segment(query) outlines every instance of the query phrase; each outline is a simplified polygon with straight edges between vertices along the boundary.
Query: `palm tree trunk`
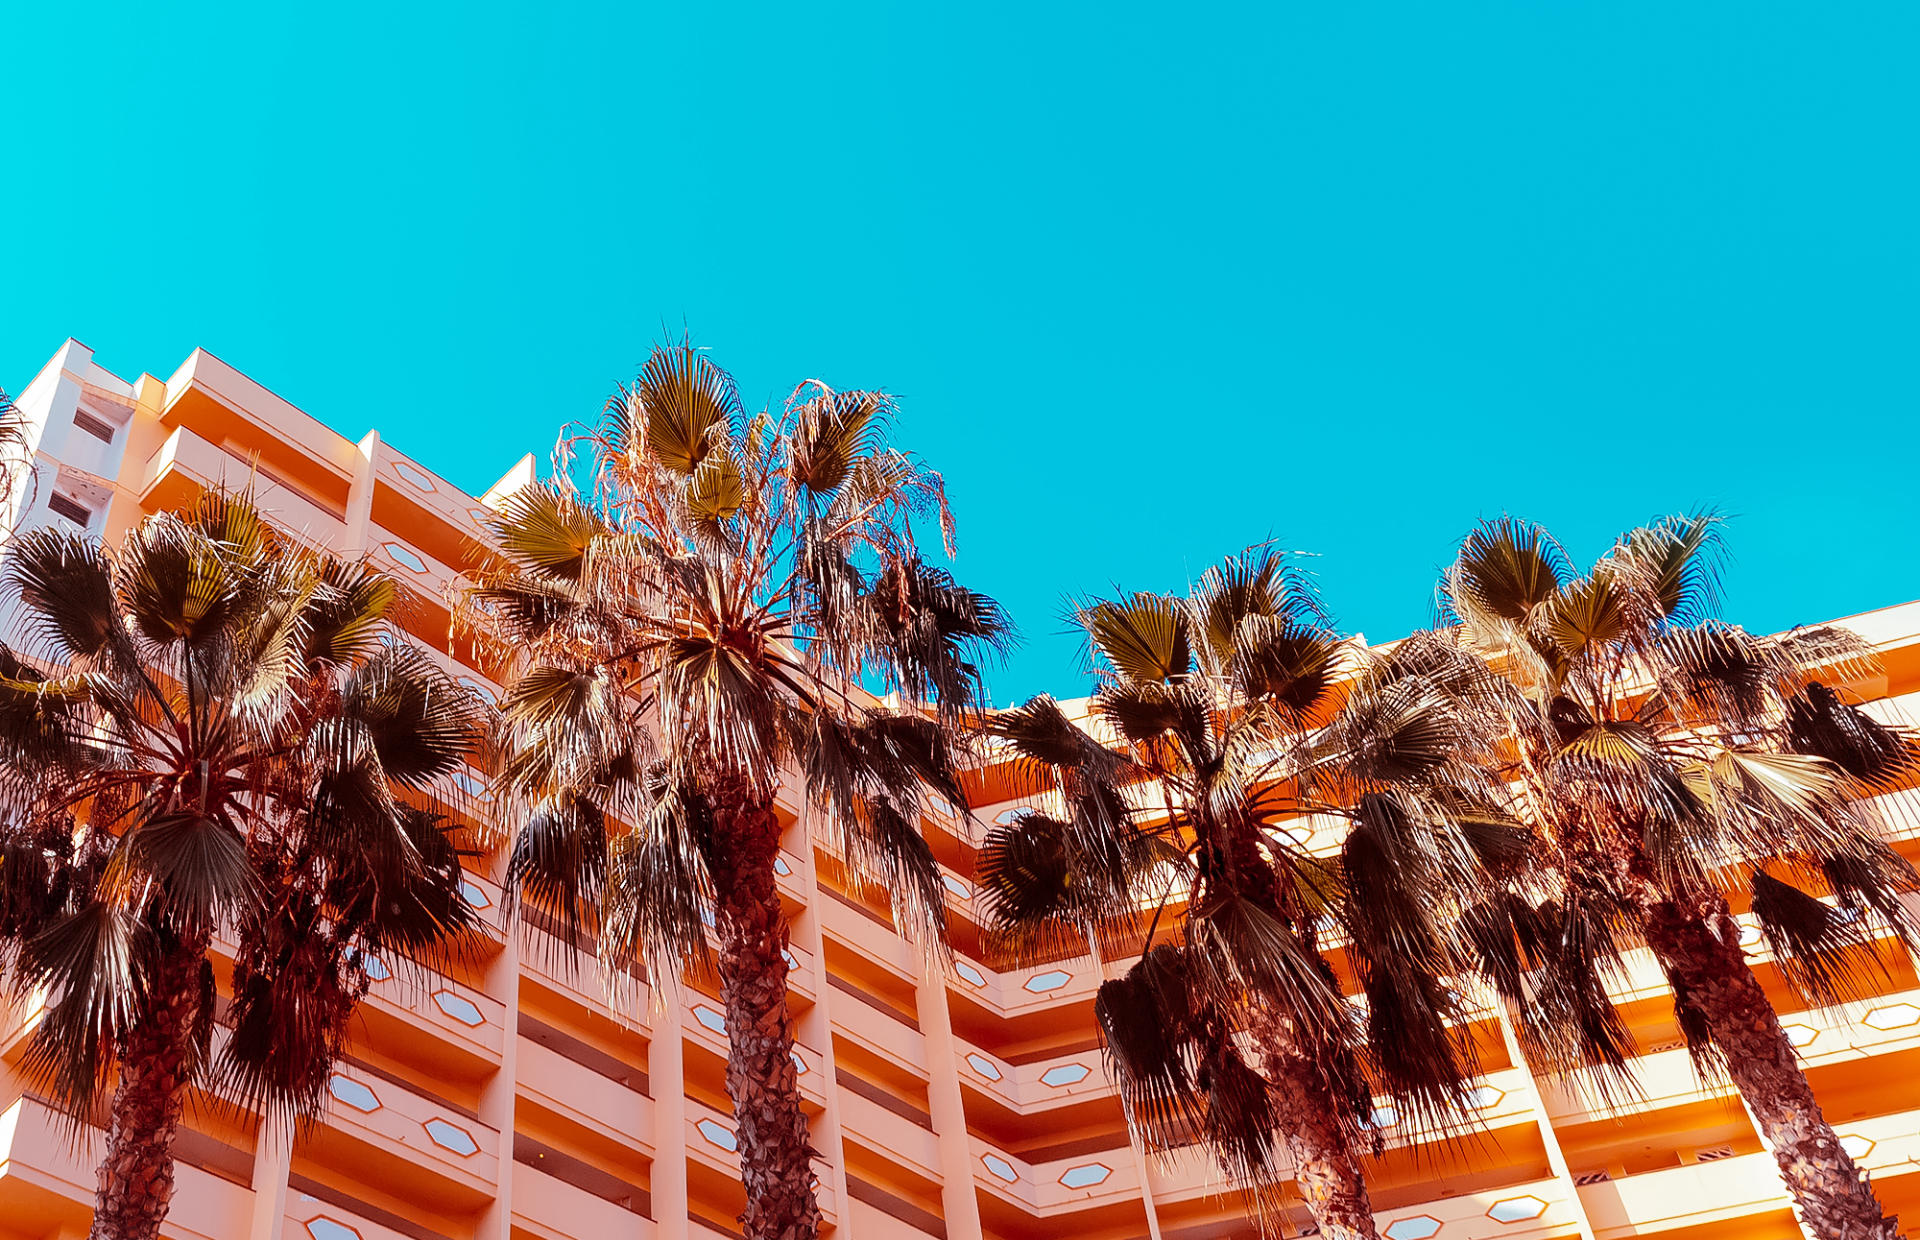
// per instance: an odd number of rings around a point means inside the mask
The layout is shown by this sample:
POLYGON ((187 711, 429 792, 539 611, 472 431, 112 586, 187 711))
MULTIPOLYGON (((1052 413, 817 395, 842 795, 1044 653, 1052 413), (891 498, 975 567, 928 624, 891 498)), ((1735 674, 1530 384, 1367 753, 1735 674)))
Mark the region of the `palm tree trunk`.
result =
POLYGON ((1341 1111, 1329 1092, 1324 1075, 1303 1055, 1269 1052, 1264 1065, 1273 1093, 1279 1126, 1294 1161, 1296 1182, 1323 1240, 1379 1240, 1360 1160, 1349 1138, 1350 1125, 1341 1123, 1341 1111))
POLYGON ((1822 1112, 1775 1011, 1739 945, 1737 927, 1724 907, 1703 915, 1663 902, 1647 914, 1646 935, 1682 1002, 1692 1007, 1725 1057, 1729 1073, 1773 1151, 1783 1180, 1795 1199, 1807 1229, 1818 1240, 1900 1240, 1897 1220, 1886 1216, 1871 1187, 1844 1148, 1822 1112))
POLYGON ((786 994, 788 931, 775 882, 779 827, 770 805, 743 798, 715 805, 718 959, 729 1038, 728 1091, 733 1103, 747 1207, 740 1220, 746 1240, 816 1240, 820 1216, 814 1192, 807 1118, 801 1107, 786 994))
POLYGON ((185 942, 163 955, 152 979, 153 1002, 127 1035, 120 1058, 120 1076, 112 1100, 106 1155, 100 1166, 90 1240, 155 1240, 168 1213, 174 1186, 173 1143, 182 1115, 197 1053, 193 1043, 202 995, 201 968, 205 950, 185 942))

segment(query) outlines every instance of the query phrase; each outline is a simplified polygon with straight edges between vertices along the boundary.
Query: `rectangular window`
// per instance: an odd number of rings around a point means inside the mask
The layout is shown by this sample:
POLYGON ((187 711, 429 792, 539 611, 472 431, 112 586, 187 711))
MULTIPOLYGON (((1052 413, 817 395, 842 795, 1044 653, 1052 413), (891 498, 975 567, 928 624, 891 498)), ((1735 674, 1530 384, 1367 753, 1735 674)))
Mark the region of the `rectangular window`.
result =
POLYGON ((107 443, 112 443, 116 429, 114 425, 83 410, 77 410, 74 416, 74 424, 77 428, 86 432, 107 443))
POLYGON ((48 506, 53 512, 85 528, 89 526, 92 514, 88 508, 67 496, 56 492, 49 497, 48 506))

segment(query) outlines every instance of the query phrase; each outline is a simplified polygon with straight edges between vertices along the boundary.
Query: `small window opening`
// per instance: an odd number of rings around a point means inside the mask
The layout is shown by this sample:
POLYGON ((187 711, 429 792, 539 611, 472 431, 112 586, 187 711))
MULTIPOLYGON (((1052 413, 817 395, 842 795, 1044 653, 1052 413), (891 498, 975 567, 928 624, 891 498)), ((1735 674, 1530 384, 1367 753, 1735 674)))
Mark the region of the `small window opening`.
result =
POLYGON ((107 443, 112 443, 117 428, 112 424, 83 410, 77 410, 74 416, 74 426, 107 443))
POLYGON ((69 497, 56 492, 50 496, 48 503, 49 509, 55 513, 85 528, 90 525, 92 514, 91 510, 69 497))

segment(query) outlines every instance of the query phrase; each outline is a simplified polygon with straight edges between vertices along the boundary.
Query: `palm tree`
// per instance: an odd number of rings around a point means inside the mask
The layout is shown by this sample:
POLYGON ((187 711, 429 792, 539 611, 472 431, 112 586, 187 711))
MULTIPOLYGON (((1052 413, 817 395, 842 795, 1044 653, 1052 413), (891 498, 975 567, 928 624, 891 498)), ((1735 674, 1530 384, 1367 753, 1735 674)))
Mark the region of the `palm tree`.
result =
POLYGON ((1507 518, 1482 525, 1466 539, 1443 582, 1443 602, 1459 643, 1483 657, 1505 691, 1477 695, 1499 740, 1482 759, 1517 788, 1534 843, 1524 882, 1474 908, 1467 922, 1487 976, 1520 1013, 1523 1048, 1540 1065, 1623 1081, 1634 1046, 1603 985, 1622 949, 1641 942, 1658 958, 1673 992, 1677 1022, 1702 1072, 1731 1073, 1813 1235, 1828 1240, 1899 1235, 1823 1115, 1767 995, 1745 956, 1726 892, 1744 887, 1760 929, 1789 981, 1810 997, 1832 1002, 1853 970, 1874 964, 1872 943, 1888 931, 1911 943, 1914 930, 1900 897, 1920 885, 1912 868, 1882 838, 1861 797, 1891 790, 1917 770, 1911 741, 1844 700, 1836 688, 1872 662, 1860 639, 1828 627, 1759 638, 1712 618, 1718 583, 1718 521, 1684 516, 1632 531, 1582 575, 1543 528, 1507 518))
POLYGON ((1477 718, 1449 683, 1463 673, 1460 655, 1433 641, 1411 641, 1386 654, 1347 647, 1323 618, 1307 579, 1283 556, 1255 549, 1209 571, 1188 598, 1139 593, 1077 606, 1099 682, 1087 730, 1045 696, 995 717, 988 728, 1046 791, 1043 804, 988 832, 976 873, 997 940, 1020 959, 1054 959, 1094 943, 1142 954, 1126 975, 1102 982, 1095 1009, 1129 1121, 1150 1150, 1205 1142, 1229 1178, 1252 1189, 1260 1215, 1271 1222, 1286 1148, 1298 1187, 1324 1237, 1376 1236, 1361 1157, 1378 1146, 1371 1122, 1377 1090, 1418 1119, 1452 1125, 1474 1064, 1464 1004, 1443 978, 1465 959, 1445 912, 1461 907, 1482 869, 1515 852, 1517 829, 1499 813, 1500 790, 1463 758, 1477 718), (1292 833, 1312 816, 1347 827, 1337 858, 1308 851, 1292 833), (1337 962, 1365 996, 1364 1018, 1344 999, 1337 962))
POLYGON ((498 743, 500 800, 517 816, 508 887, 561 922, 569 940, 595 935, 610 977, 640 962, 660 985, 676 984, 688 960, 718 969, 730 1048, 727 1083, 738 1127, 748 1238, 812 1238, 819 1220, 785 996, 787 928, 776 885, 778 787, 792 780, 855 871, 887 886, 899 921, 933 944, 944 936, 944 896, 937 862, 918 824, 933 800, 967 812, 958 772, 959 718, 981 704, 980 657, 1009 638, 997 605, 920 559, 914 525, 925 516, 952 532, 940 477, 886 443, 891 402, 882 394, 802 384, 779 412, 745 416, 730 377, 691 345, 655 349, 632 389, 621 388, 589 434, 591 485, 582 495, 565 476, 510 496, 495 523, 503 565, 480 572, 463 608, 463 624, 511 673, 498 743))
POLYGON ((0 947, 21 991, 46 995, 25 1061, 77 1124, 89 1121, 107 1098, 108 1132, 91 1235, 102 1240, 146 1240, 159 1234, 173 1188, 172 1146, 189 1089, 205 1087, 273 1115, 315 1116, 376 956, 398 968, 451 947, 470 924, 455 844, 430 792, 480 737, 481 707, 415 648, 380 641, 396 586, 375 572, 293 547, 275 535, 245 498, 209 493, 188 513, 149 516, 116 552, 63 530, 30 531, 8 546, 0 581, 33 640, 25 654, 0 647, 0 947), (227 1037, 215 1047, 215 936, 226 936, 234 961, 227 1037))
POLYGON ((28 451, 27 430, 23 418, 14 401, 4 389, 0 389, 0 506, 12 500, 25 472, 20 466, 24 464, 30 468, 32 454, 28 451))

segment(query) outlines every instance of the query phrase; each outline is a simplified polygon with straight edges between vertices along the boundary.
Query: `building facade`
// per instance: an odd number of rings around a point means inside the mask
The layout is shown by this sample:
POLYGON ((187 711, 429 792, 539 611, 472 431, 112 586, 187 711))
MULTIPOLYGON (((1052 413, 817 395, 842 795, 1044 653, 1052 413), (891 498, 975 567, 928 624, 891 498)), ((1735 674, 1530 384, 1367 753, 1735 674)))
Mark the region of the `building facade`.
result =
MULTIPOLYGON (((743 1202, 724 1078, 726 1027, 717 995, 692 982, 658 995, 636 982, 613 1010, 590 962, 578 963, 537 924, 506 932, 492 915, 489 940, 466 966, 420 981, 382 965, 322 1123, 288 1135, 213 1097, 190 1104, 167 1236, 216 1240, 711 1240, 732 1234, 743 1202)), ((1091 1008, 1097 982, 1131 963, 1080 958, 1020 970, 990 967, 970 900, 977 827, 936 817, 926 825, 945 870, 956 956, 944 965, 895 932, 884 893, 863 889, 787 803, 780 883, 793 930, 790 994, 828 1234, 860 1240, 1227 1239, 1254 1233, 1201 1156, 1149 1160, 1133 1146, 1101 1061, 1091 1008)), ((116 542, 130 526, 209 487, 245 488, 293 536, 339 553, 363 555, 407 586, 406 628, 462 682, 496 701, 500 691, 453 640, 448 603, 485 543, 489 507, 535 476, 527 456, 483 496, 470 496, 371 433, 353 443, 214 356, 198 350, 167 378, 119 379, 71 340, 20 395, 31 460, 19 463, 7 529, 68 525, 116 542)), ((1730 1086, 1696 1082, 1657 966, 1634 957, 1615 999, 1641 1045, 1642 1096, 1609 1108, 1574 1086, 1529 1075, 1498 1012, 1485 1010, 1473 1029, 1487 1071, 1474 1096, 1482 1129, 1462 1142, 1404 1129, 1390 1109, 1375 1115, 1384 1147, 1368 1168, 1383 1235, 1393 1240, 1662 1236, 1677 1240, 1783 1240, 1800 1234, 1769 1156, 1730 1086)), ((1890 1209, 1920 1223, 1920 976, 1896 947, 1874 998, 1813 1010, 1790 993, 1752 931, 1747 940, 1828 1113, 1890 1209)), ((101 1141, 96 1131, 75 1138, 17 1071, 36 1013, 30 1002, 0 1012, 0 1240, 85 1235, 101 1141)), ((1893 719, 1920 685, 1920 603, 1845 620, 1882 651, 1882 674, 1851 689, 1893 719)), ((989 765, 973 779, 980 823, 1021 808, 1012 783, 989 765)), ((466 895, 484 913, 500 910, 499 855, 472 858, 466 895)), ((1920 857, 1920 823, 1898 796, 1885 815, 1902 848, 1920 857)), ((455 777, 481 813, 486 784, 475 770, 455 777)))

